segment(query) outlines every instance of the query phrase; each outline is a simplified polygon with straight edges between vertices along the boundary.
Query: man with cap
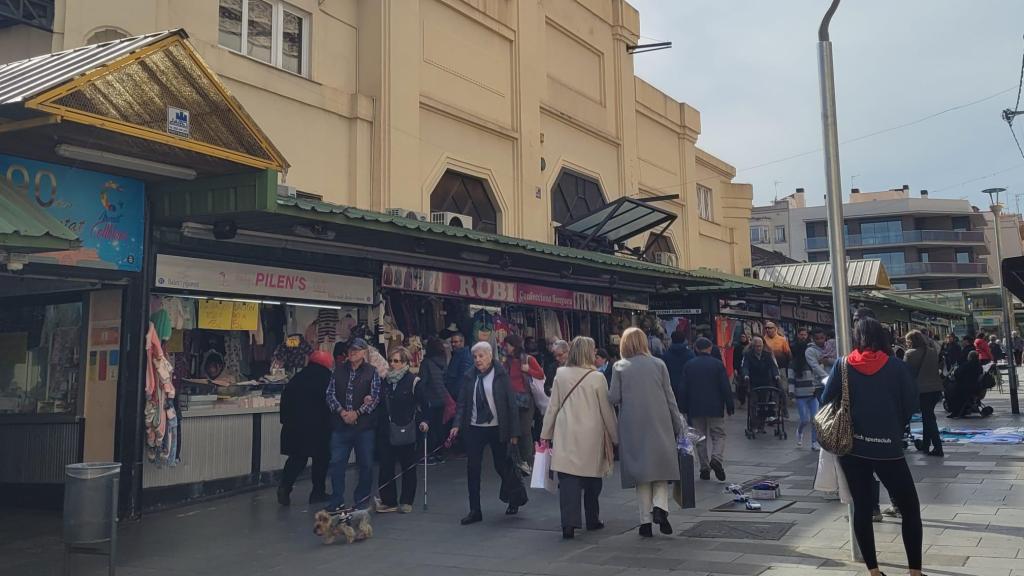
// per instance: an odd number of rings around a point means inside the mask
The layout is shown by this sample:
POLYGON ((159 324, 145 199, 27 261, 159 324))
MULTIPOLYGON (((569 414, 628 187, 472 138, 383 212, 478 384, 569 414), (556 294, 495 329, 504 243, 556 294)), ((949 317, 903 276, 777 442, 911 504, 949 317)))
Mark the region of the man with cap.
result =
POLYGON ((280 421, 282 425, 280 436, 281 453, 287 456, 277 494, 278 503, 284 506, 290 505, 290 494, 297 478, 305 468, 308 459, 312 459, 312 491, 309 497, 310 504, 328 500, 326 489, 326 477, 330 455, 329 444, 331 431, 330 414, 324 407, 324 399, 335 363, 327 352, 315 351, 309 357, 307 365, 290 380, 282 392, 280 407, 280 421))
POLYGON ((684 365, 678 385, 674 390, 680 411, 685 415, 688 423, 705 438, 695 446, 700 465, 700 479, 709 480, 712 469, 720 482, 726 479, 724 467, 724 452, 726 437, 724 417, 726 412, 731 416, 734 412, 733 398, 726 369, 722 361, 711 355, 713 343, 708 338, 700 337, 695 344, 697 355, 684 365))
POLYGON ((361 338, 355 338, 349 343, 346 361, 337 366, 329 381, 325 394, 331 420, 330 460, 329 471, 333 490, 327 512, 339 512, 345 509, 345 489, 346 471, 351 453, 355 450, 358 469, 358 482, 354 493, 353 507, 363 509, 368 508, 372 489, 375 434, 375 411, 381 399, 381 380, 377 370, 366 361, 369 344, 361 338))

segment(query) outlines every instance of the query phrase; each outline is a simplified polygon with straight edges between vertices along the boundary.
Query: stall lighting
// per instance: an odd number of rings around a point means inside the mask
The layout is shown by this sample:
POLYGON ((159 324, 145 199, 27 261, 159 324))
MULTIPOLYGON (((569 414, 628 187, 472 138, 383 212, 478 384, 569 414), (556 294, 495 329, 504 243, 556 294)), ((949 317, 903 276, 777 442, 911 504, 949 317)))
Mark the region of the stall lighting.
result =
POLYGON ((197 176, 197 172, 193 169, 119 154, 66 144, 58 144, 53 151, 59 156, 70 159, 116 167, 134 171, 186 180, 194 180, 197 176))
POLYGON ((336 305, 316 304, 309 303, 287 302, 286 305, 296 306, 300 307, 317 308, 329 309, 336 310, 340 310, 344 307, 336 305))

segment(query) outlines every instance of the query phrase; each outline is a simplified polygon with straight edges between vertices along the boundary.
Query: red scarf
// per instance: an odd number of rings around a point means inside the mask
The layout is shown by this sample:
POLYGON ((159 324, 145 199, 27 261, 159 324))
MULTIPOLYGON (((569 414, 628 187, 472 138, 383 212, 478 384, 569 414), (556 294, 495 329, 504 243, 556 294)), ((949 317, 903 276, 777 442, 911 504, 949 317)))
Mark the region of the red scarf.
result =
POLYGON ((872 375, 876 373, 885 365, 890 357, 882 351, 863 351, 855 349, 847 356, 847 361, 850 367, 865 375, 872 375))

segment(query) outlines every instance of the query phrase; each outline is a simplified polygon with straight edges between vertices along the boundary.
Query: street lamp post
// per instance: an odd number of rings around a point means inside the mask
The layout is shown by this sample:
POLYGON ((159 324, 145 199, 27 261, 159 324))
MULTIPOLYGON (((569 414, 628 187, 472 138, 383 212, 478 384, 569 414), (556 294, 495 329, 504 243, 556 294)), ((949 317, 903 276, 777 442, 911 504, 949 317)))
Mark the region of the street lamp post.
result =
MULTIPOLYGON (((829 24, 841 0, 833 0, 819 27, 818 44, 819 77, 827 199, 828 235, 832 277, 832 294, 834 321, 838 353, 843 356, 850 352, 852 333, 848 294, 847 273, 839 153, 832 46, 829 37, 829 24)), ((849 528, 852 558, 861 562, 862 558, 853 527, 853 507, 851 503, 848 507, 849 528)))
MULTIPOLYGON (((990 197, 990 206, 994 219, 994 229, 997 265, 995 281, 1000 293, 1001 309, 1003 318, 1004 336, 1008 348, 1012 348, 1012 303, 1003 284, 1002 273, 1001 219, 1002 206, 999 202, 999 194, 1007 189, 1004 188, 993 188, 982 191, 990 197)), ((1011 353, 1007 371, 1009 376, 1011 408, 1012 414, 1020 414, 1018 395, 1018 377, 1015 364, 1012 360, 1012 353, 1011 353)))

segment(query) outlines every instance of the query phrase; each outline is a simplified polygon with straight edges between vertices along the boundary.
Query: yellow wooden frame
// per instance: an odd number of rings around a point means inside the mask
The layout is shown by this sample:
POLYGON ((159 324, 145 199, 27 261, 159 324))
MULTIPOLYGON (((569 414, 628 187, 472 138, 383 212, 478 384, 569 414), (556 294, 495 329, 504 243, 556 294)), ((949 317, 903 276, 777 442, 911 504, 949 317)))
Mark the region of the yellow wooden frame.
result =
POLYGON ((27 101, 24 107, 54 114, 62 119, 160 143, 249 166, 286 172, 289 165, 282 155, 217 78, 215 74, 179 32, 134 52, 107 65, 89 72, 58 87, 38 95, 27 101), (272 161, 185 138, 55 104, 56 100, 100 78, 174 45, 180 45, 216 89, 237 118, 268 153, 272 161))

